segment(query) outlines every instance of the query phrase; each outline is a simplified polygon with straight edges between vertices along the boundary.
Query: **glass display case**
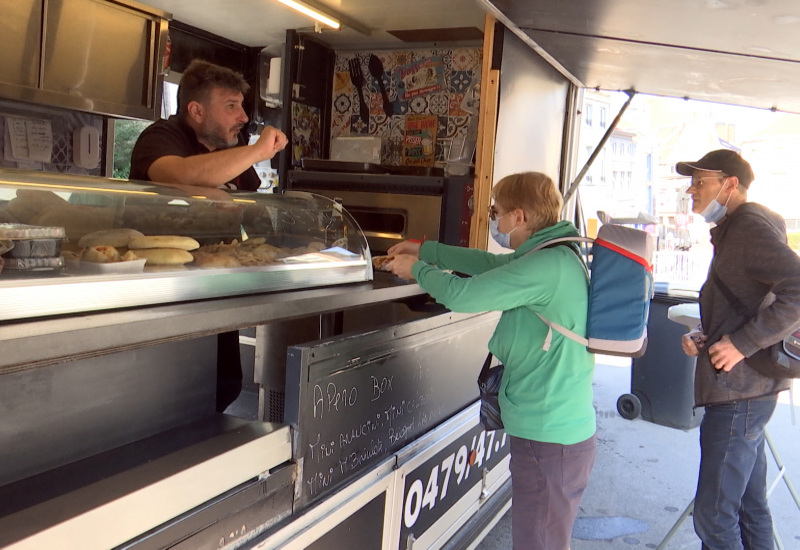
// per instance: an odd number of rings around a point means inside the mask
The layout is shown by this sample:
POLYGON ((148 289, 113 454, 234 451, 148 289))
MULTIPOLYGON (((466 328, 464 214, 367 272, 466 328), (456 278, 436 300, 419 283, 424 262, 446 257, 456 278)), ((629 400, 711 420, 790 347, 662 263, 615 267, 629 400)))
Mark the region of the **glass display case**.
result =
POLYGON ((372 264, 367 242, 356 221, 338 202, 316 194, 301 192, 271 194, 83 177, 0 169, 0 301, 0 320, 17 319, 304 288, 372 280, 372 264))

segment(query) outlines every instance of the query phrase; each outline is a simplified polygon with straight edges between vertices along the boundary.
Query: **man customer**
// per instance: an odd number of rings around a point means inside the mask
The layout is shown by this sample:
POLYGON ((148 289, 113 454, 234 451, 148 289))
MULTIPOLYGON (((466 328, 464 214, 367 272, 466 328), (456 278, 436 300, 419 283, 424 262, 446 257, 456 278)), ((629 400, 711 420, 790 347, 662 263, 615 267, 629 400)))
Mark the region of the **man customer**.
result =
MULTIPOLYGON (((266 127, 253 145, 246 145, 241 132, 248 119, 243 108, 244 95, 250 87, 241 75, 230 69, 199 60, 193 60, 181 76, 178 92, 178 113, 165 120, 156 121, 142 132, 132 151, 130 179, 176 184, 231 189, 254 190, 260 186, 260 180, 252 165, 271 158, 286 146, 288 140, 283 132, 273 127, 266 127)), ((218 357, 216 409, 221 412, 238 397, 242 387, 242 373, 237 331, 220 334, 218 338, 218 357)))
POLYGON ((708 277, 700 292, 701 327, 682 337, 682 348, 687 355, 697 357, 695 380, 695 403, 706 408, 700 428, 701 461, 693 514, 695 529, 706 550, 773 549, 772 521, 767 500, 765 438, 765 428, 776 407, 777 393, 790 388, 790 380, 769 378, 757 372, 748 362, 752 355, 785 337, 800 325, 800 257, 788 247, 785 223, 780 216, 757 203, 748 202, 747 191, 755 177, 750 164, 734 151, 723 149, 709 152, 696 162, 679 162, 676 167, 678 173, 692 178, 688 193, 692 200, 692 211, 716 226, 710 230, 714 252, 708 277), (741 308, 731 302, 737 298, 753 315, 740 315, 741 308))
POLYGON ((548 352, 542 348, 549 330, 537 313, 580 334, 586 334, 588 302, 588 279, 581 260, 572 245, 554 246, 525 254, 541 243, 557 238, 579 236, 574 224, 559 220, 563 199, 549 176, 531 171, 502 178, 493 189, 494 204, 490 212, 490 229, 493 237, 502 247, 514 249, 514 253, 498 254, 452 246, 430 241, 420 244, 408 240, 389 249, 388 253, 396 257, 385 267, 404 279, 414 278, 433 298, 455 312, 503 311, 488 348, 505 366, 499 394, 501 417, 511 441, 512 513, 512 534, 514 550, 568 550, 574 520, 594 462, 596 446, 596 425, 592 387, 594 357, 585 347, 555 332, 548 352), (469 275, 466 279, 442 270, 451 270, 469 275))

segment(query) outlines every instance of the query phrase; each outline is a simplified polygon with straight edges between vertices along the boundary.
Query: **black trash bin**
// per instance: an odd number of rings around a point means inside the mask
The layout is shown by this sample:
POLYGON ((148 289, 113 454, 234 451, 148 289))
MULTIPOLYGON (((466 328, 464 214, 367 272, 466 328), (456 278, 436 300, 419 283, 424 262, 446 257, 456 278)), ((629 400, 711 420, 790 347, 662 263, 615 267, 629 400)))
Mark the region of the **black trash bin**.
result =
POLYGON ((680 429, 690 429, 699 425, 703 414, 703 408, 694 409, 694 382, 695 358, 683 354, 680 337, 687 332, 687 327, 668 319, 667 314, 670 307, 677 304, 697 302, 696 293, 671 291, 664 285, 657 285, 650 309, 648 323, 648 343, 645 355, 632 360, 631 381, 631 393, 620 396, 617 403, 618 412, 625 418, 632 419, 639 417, 657 424, 680 429))

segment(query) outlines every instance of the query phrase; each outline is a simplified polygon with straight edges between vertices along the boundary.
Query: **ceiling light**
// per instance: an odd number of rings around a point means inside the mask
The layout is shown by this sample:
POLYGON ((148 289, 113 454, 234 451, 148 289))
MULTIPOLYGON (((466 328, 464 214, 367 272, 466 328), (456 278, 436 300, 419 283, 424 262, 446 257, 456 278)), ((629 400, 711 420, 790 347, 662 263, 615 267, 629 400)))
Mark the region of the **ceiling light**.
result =
POLYGON ((339 21, 308 5, 298 0, 277 0, 287 6, 300 12, 318 21, 335 29, 339 29, 341 25, 339 21))

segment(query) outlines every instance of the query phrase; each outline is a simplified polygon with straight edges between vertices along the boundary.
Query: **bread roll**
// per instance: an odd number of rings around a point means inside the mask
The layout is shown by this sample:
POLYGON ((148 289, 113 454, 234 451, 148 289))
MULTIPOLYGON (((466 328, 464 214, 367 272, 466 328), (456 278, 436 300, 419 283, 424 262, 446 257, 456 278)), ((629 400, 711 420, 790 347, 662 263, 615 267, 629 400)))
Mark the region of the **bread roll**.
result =
POLYGON ((190 237, 170 235, 159 235, 157 236, 142 236, 131 239, 128 246, 132 249, 156 249, 160 248, 169 249, 180 249, 185 251, 198 249, 200 245, 196 240, 190 237))
POLYGON ((121 229, 106 229, 92 232, 81 237, 78 243, 79 247, 83 248, 93 246, 105 245, 120 248, 127 248, 131 239, 144 236, 142 233, 133 229, 119 228, 121 229))
POLYGON ((183 249, 173 248, 147 248, 145 249, 133 249, 130 251, 140 259, 147 259, 146 266, 159 265, 180 265, 194 261, 194 258, 191 253, 183 249))

